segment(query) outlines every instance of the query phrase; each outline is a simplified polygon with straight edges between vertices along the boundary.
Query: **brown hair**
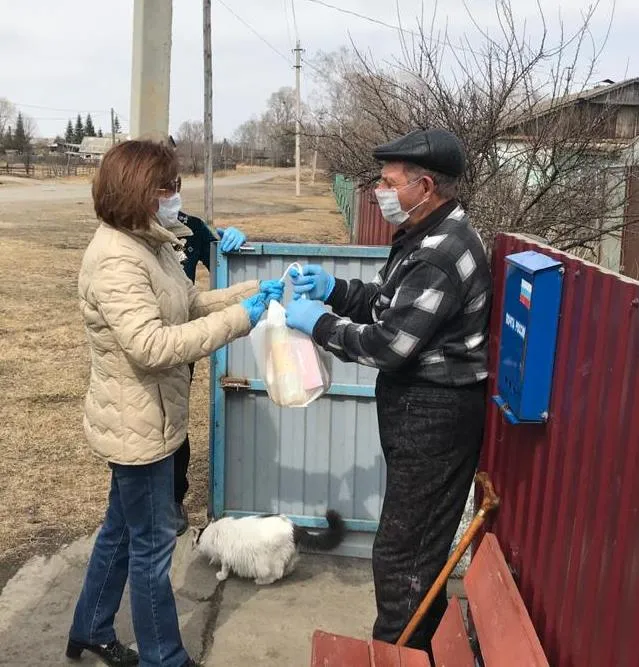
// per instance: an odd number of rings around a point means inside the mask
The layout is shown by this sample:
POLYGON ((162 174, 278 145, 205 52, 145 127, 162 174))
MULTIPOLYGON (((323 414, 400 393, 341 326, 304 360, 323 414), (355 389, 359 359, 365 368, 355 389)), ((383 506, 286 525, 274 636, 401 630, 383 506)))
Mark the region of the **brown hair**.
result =
POLYGON ((111 148, 104 156, 99 170, 93 182, 92 193, 96 217, 115 228, 138 229, 146 229, 157 210, 158 190, 170 188, 178 173, 178 162, 174 151, 165 144, 144 140, 133 140, 120 143, 111 148))

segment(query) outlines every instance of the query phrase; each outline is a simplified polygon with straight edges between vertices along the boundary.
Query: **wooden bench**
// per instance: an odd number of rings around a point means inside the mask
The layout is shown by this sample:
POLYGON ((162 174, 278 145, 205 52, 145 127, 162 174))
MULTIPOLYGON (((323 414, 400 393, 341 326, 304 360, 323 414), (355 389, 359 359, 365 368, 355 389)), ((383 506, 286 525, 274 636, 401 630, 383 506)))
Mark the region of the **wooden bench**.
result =
MULTIPOLYGON (((495 535, 486 533, 464 579, 464 586, 468 599, 469 609, 477 635, 485 667, 548 667, 548 663, 527 611, 506 562, 495 535)), ((452 597, 432 642, 435 665, 431 665, 427 653, 376 641, 369 642, 318 631, 313 636, 311 667, 475 667, 475 658, 468 639, 468 633, 459 599, 452 597)))

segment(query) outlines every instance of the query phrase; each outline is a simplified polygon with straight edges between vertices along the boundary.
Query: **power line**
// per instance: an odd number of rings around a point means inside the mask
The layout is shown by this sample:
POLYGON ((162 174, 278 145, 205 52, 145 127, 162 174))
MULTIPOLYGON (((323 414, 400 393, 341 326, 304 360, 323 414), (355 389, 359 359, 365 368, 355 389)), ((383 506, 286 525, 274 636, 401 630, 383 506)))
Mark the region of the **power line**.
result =
POLYGON ((323 0, 305 0, 342 13, 356 17, 374 24, 389 28, 401 33, 407 33, 417 37, 431 45, 434 44, 445 47, 452 47, 460 51, 471 53, 476 56, 482 56, 482 53, 461 45, 457 45, 453 46, 449 40, 440 40, 428 37, 423 33, 408 29, 398 25, 388 23, 376 18, 369 16, 331 4, 323 0))
POLYGON ((28 104, 17 102, 12 102, 12 104, 17 107, 21 107, 30 108, 40 109, 48 111, 66 112, 75 113, 84 113, 97 114, 108 115, 109 112, 103 109, 97 110, 87 110, 83 109, 79 111, 76 107, 75 109, 69 108, 57 108, 46 106, 40 105, 28 104))
MULTIPOLYGON (((470 53, 481 58, 486 54, 462 45, 454 45, 448 40, 440 40, 427 36, 423 33, 408 29, 398 25, 388 23, 376 18, 337 6, 323 0, 305 0, 307 1, 339 12, 345 14, 353 16, 377 25, 392 29, 401 33, 407 33, 417 37, 422 40, 426 41, 429 45, 433 44, 445 47, 450 47, 460 51, 470 53)), ((538 63, 538 69, 543 71, 548 74, 552 74, 552 69, 543 68, 538 63)), ((309 62, 303 61, 307 64, 309 62)))
POLYGON ((66 117, 54 117, 38 116, 28 115, 29 118, 33 120, 40 121, 60 121, 65 122, 73 119, 66 117))
POLYGON ((421 37, 422 35, 418 32, 406 29, 398 25, 394 25, 366 15, 331 4, 322 0, 306 0, 342 13, 350 15, 384 27, 390 28, 402 32, 406 32, 421 37))
POLYGON ((297 22, 296 15, 295 4, 294 0, 291 0, 292 13, 293 17, 295 36, 297 41, 299 41, 299 35, 297 22))
POLYGON ((285 17, 288 41, 292 49, 294 45, 291 34, 290 28, 290 24, 288 10, 288 0, 283 0, 283 4, 285 17))
POLYGON ((255 35, 272 50, 290 65, 292 65, 291 60, 259 33, 256 29, 240 16, 222 0, 217 0, 222 6, 255 35))
POLYGON ((326 75, 326 72, 321 70, 315 65, 310 61, 302 57, 301 59, 304 64, 309 67, 317 73, 323 77, 327 76, 326 75))

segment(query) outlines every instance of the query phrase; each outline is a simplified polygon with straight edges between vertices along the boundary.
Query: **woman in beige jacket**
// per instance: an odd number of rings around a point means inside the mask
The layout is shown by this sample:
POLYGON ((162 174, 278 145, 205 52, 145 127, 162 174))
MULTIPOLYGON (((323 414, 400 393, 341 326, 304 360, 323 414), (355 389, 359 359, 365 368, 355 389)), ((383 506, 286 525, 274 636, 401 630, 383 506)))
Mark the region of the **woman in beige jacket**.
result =
POLYGON ((170 147, 149 141, 127 141, 113 147, 105 156, 92 188, 96 216, 102 221, 84 255, 79 278, 80 303, 91 354, 90 382, 85 404, 84 428, 90 447, 110 465, 112 473, 108 510, 95 544, 69 636, 67 657, 78 660, 85 649, 96 653, 106 664, 175 667, 194 664, 182 646, 169 572, 176 537, 173 495, 173 452, 182 444, 187 432, 189 393, 189 364, 251 331, 272 298, 281 300, 283 288, 279 281, 245 282, 227 289, 199 292, 183 273, 179 257, 181 241, 161 224, 163 208, 170 208, 179 185, 177 160, 170 147), (130 586, 132 614, 139 655, 118 642, 112 625, 128 577, 130 586))

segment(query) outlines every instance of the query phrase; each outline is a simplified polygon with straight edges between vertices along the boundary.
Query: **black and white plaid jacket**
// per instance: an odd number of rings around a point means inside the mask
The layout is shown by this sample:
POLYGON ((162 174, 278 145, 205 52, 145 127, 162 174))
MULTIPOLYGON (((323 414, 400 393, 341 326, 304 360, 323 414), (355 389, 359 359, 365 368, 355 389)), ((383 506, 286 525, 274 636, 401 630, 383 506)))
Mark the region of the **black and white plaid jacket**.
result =
POLYGON ((485 247, 456 200, 443 205, 414 227, 395 235, 389 259, 371 284, 355 279, 348 282, 338 279, 328 302, 334 313, 321 316, 312 333, 316 342, 342 360, 356 362, 377 368, 390 380, 402 383, 431 383, 442 386, 462 386, 484 381, 487 376, 487 351, 491 288, 491 278, 485 247))

